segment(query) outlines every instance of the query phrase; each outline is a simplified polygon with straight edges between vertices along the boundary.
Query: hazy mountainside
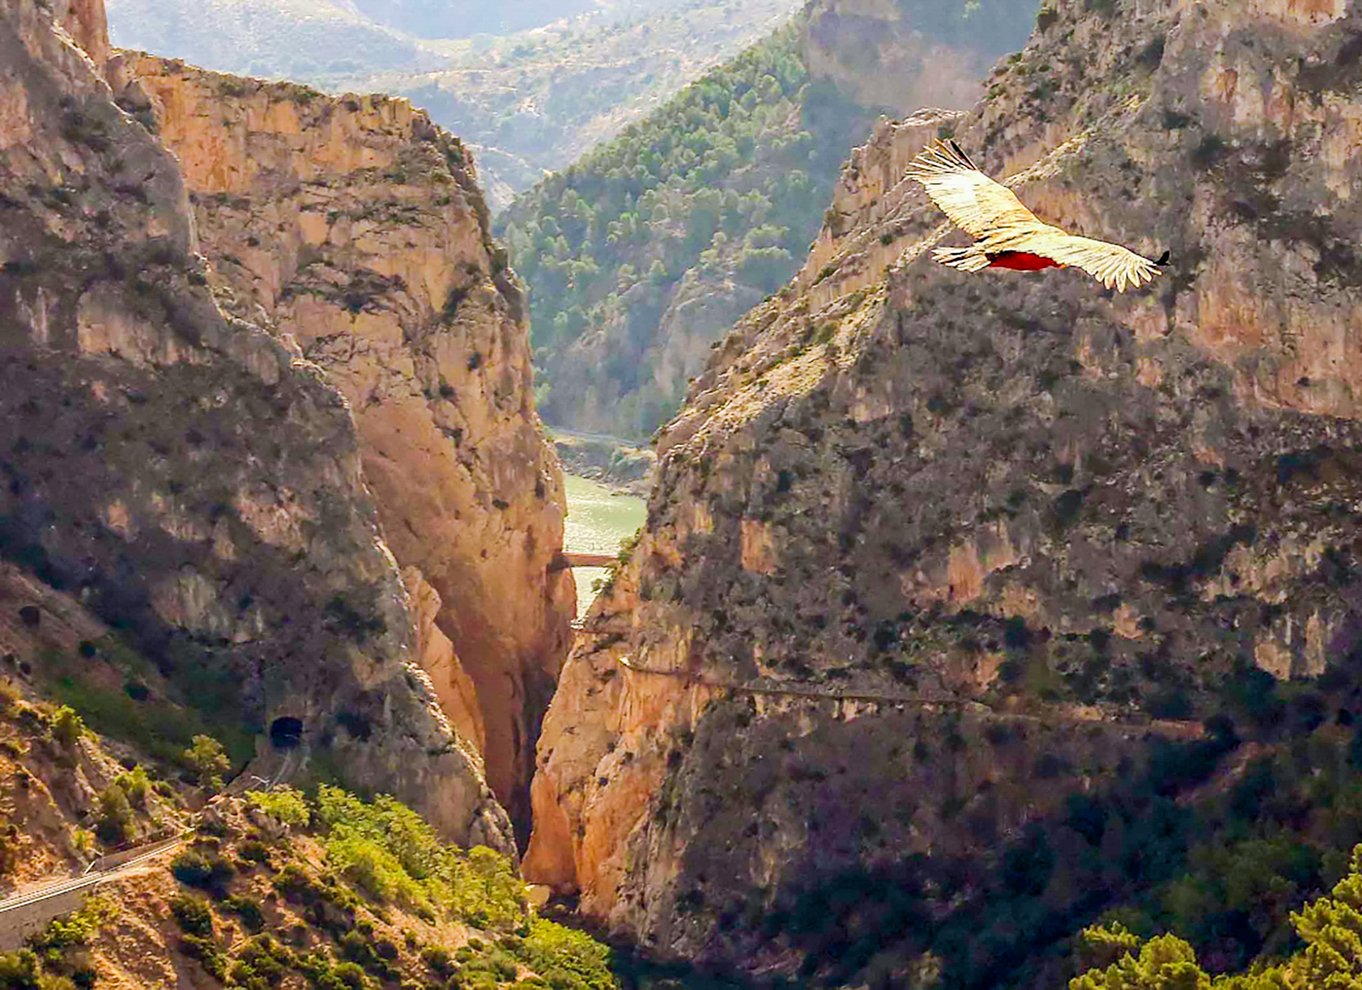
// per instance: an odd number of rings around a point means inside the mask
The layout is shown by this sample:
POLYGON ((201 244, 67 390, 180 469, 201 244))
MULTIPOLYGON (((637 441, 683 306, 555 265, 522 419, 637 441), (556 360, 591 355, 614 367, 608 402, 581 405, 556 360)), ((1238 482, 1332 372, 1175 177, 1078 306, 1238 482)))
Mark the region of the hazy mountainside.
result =
POLYGON ((330 0, 110 0, 114 42, 121 46, 184 59, 211 69, 311 83, 331 92, 379 91, 408 96, 477 149, 491 203, 502 205, 550 171, 564 166, 677 91, 690 80, 759 39, 796 6, 795 0, 597 0, 566 5, 466 3, 458 4, 378 0, 355 4, 330 0))
POLYGON ((413 803, 451 838, 511 846, 507 818, 486 787, 478 754, 452 731, 427 677, 412 660, 418 631, 367 489, 353 420, 341 394, 295 349, 224 313, 215 304, 178 164, 142 124, 118 108, 90 56, 108 52, 100 3, 80 2, 69 17, 88 49, 78 49, 52 22, 66 11, 23 1, 5 5, 0 21, 0 103, 5 121, 0 144, 0 394, 5 414, 0 420, 0 553, 58 587, 70 589, 209 712, 232 712, 243 730, 262 733, 278 718, 299 720, 316 760, 334 762, 352 784, 387 789, 413 803))
POLYGON ((477 35, 504 35, 541 27, 562 19, 585 13, 603 5, 596 0, 517 0, 513 3, 492 3, 483 0, 354 0, 354 8, 376 22, 423 38, 442 39, 468 38, 477 35))
POLYGON ((540 406, 549 422, 575 429, 645 438, 677 409, 689 378, 701 369, 713 343, 735 320, 790 277, 816 231, 841 163, 880 110, 969 103, 993 58, 1024 41, 1037 5, 1033 0, 992 0, 984 4, 937 4, 911 0, 889 5, 857 2, 811 4, 800 19, 679 94, 651 117, 519 198, 500 219, 516 268, 532 288, 530 299, 537 362, 547 383, 540 406), (848 69, 854 49, 875 54, 861 72, 848 69), (882 81, 874 89, 861 82, 867 72, 882 81), (876 44, 864 47, 860 34, 873 35, 876 44))
POLYGON ((970 0, 930 3, 907 0, 818 0, 808 4, 803 50, 811 77, 834 84, 846 97, 862 105, 900 114, 928 107, 968 107, 980 94, 980 82, 997 58, 1020 47, 1032 28, 1039 3, 970 0))
POLYGON ((179 157, 193 201, 201 248, 213 264, 210 280, 224 308, 293 340, 343 393, 355 418, 365 479, 373 493, 386 542, 396 557, 418 616, 420 659, 452 721, 485 757, 489 784, 528 834, 528 787, 539 723, 567 650, 575 599, 570 569, 553 569, 563 543, 564 500, 561 473, 534 411, 529 349, 521 296, 505 267, 505 253, 491 241, 489 218, 467 150, 404 100, 384 97, 329 98, 301 87, 212 73, 152 56, 125 54, 115 60, 125 106, 149 115, 166 146, 179 157))
POLYGON ((346 84, 407 95, 478 149, 492 203, 499 208, 550 172, 562 169, 660 104, 708 69, 736 55, 788 17, 796 5, 792 0, 623 0, 586 16, 455 53, 443 68, 419 74, 384 72, 346 84))
POLYGON ((1030 45, 987 80, 988 98, 964 116, 927 115, 879 129, 842 176, 827 224, 797 279, 731 331, 658 441, 659 473, 644 534, 587 620, 543 727, 527 875, 579 895, 583 911, 659 952, 829 985, 994 987, 1062 985, 1073 934, 1113 908, 1142 928, 1182 930, 1217 968, 1287 945, 1288 911, 1341 875, 1358 825, 1358 686, 1362 673, 1361 379, 1359 375, 1358 151, 1362 144, 1361 6, 1342 0, 1047 2, 1030 45), (1116 297, 1079 273, 962 275, 929 261, 943 219, 902 169, 937 134, 951 134, 993 175, 1019 176, 1019 194, 1047 219, 1175 261, 1152 289, 1116 297))
POLYGON ((119 46, 183 58, 206 67, 252 75, 312 81, 382 69, 428 69, 440 64, 439 56, 422 45, 420 40, 374 22, 344 0, 217 0, 182 4, 165 0, 109 0, 112 41, 119 46))

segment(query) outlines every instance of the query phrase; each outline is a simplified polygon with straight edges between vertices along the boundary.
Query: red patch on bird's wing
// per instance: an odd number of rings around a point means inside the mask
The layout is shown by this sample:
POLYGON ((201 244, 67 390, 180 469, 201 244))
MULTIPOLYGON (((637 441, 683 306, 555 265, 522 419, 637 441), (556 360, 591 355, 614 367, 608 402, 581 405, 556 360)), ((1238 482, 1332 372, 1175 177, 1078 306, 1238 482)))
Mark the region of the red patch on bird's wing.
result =
POLYGON ((1059 266, 1056 261, 1033 253, 1021 251, 1006 251, 992 257, 989 267, 1020 271, 1037 271, 1059 266))

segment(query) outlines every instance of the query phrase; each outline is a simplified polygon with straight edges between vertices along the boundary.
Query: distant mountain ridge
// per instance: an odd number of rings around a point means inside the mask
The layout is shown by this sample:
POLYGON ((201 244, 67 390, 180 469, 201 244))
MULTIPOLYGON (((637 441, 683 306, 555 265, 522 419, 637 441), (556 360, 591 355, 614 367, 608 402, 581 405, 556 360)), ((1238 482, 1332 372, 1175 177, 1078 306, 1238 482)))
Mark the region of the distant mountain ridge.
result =
POLYGON ((109 0, 109 16, 115 45, 185 60, 213 70, 307 83, 331 92, 384 92, 408 97, 479 152, 482 180, 495 208, 551 171, 562 168, 682 88, 685 84, 759 39, 796 8, 798 0, 579 0, 502 4, 479 0, 455 4, 417 0, 109 0))
POLYGON ((375 22, 422 38, 445 39, 466 38, 481 34, 500 35, 535 29, 558 20, 586 13, 600 6, 595 0, 518 0, 514 3, 489 3, 482 0, 353 0, 353 6, 375 22))

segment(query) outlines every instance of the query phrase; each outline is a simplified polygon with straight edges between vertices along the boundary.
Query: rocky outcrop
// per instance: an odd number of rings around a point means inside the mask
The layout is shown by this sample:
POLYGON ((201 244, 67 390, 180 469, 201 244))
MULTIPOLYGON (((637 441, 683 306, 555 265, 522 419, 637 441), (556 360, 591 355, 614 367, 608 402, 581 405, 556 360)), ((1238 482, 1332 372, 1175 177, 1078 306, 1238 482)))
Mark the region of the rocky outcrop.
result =
POLYGON ((359 446, 345 399, 295 347, 221 311, 214 300, 181 173, 172 157, 139 122, 116 106, 95 62, 103 32, 94 3, 55 10, 30 0, 14 0, 0 11, 0 423, 0 551, 122 630, 205 707, 241 711, 244 724, 260 732, 277 716, 301 719, 308 752, 355 784, 391 791, 419 808, 451 838, 510 848, 509 824, 484 783, 478 756, 451 731, 428 678, 411 659, 416 637, 410 604, 365 487, 359 446))
POLYGON ((612 489, 643 497, 648 494, 650 474, 657 460, 652 449, 633 445, 613 437, 556 430, 553 437, 555 450, 566 471, 573 475, 596 481, 612 489))
POLYGON ((523 825, 537 728, 567 650, 575 598, 570 570, 549 571, 561 548, 565 507, 560 469, 533 410, 532 372, 520 293, 494 241, 467 150, 404 100, 373 96, 329 98, 298 86, 225 76, 143 54, 122 53, 115 67, 133 105, 139 88, 167 146, 179 156, 193 201, 203 251, 213 262, 216 286, 229 309, 291 340, 342 390, 355 416, 365 477, 375 496, 384 534, 424 611, 434 615, 424 662, 452 718, 482 743, 489 783, 523 825), (476 688, 476 713, 470 709, 469 679, 476 688))
POLYGON ((110 54, 110 46, 104 0, 59 0, 54 6, 54 19, 59 26, 66 31, 74 43, 88 55, 95 66, 102 70, 110 54))
MULTIPOLYGON (((988 99, 963 116, 932 113, 881 127, 850 164, 810 263, 785 291, 747 316, 727 337, 659 442, 659 474, 642 540, 593 610, 544 725, 527 875, 579 896, 584 912, 666 954, 864 985, 943 986, 1006 987, 1063 932, 1036 922, 1043 909, 1081 927, 1111 893, 1067 889, 1054 860, 1087 848, 1072 829, 1043 847, 1023 841, 1078 794, 1101 795, 1168 769, 1167 737, 1195 738, 1202 715, 1223 709, 1242 737, 1257 731, 1236 706, 1257 674, 1310 676, 1357 647, 1362 607, 1355 590, 1362 529, 1350 507, 1362 496, 1362 401, 1356 360, 1362 302, 1357 255, 1362 9, 1338 0, 1047 2, 1030 45, 988 80, 988 99), (918 188, 901 180, 903 165, 935 135, 952 135, 993 174, 1008 176, 1046 219, 1174 261, 1152 290, 1116 297, 1079 273, 961 275, 930 262, 928 248, 950 234, 918 188), (988 922, 987 903, 1026 906, 988 922)), ((1188 750, 1204 760, 1238 738, 1219 722, 1215 739, 1188 750)))

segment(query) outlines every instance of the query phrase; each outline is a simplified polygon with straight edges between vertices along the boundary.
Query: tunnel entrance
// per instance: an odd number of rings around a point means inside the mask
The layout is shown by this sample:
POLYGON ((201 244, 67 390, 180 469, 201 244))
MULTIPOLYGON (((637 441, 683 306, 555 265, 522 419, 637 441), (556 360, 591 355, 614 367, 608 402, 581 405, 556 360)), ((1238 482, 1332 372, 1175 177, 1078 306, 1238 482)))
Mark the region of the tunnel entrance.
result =
POLYGON ((300 719, 293 717, 281 717, 275 719, 271 724, 269 732, 271 744, 277 749, 292 749, 297 747, 302 743, 303 724, 300 719))

